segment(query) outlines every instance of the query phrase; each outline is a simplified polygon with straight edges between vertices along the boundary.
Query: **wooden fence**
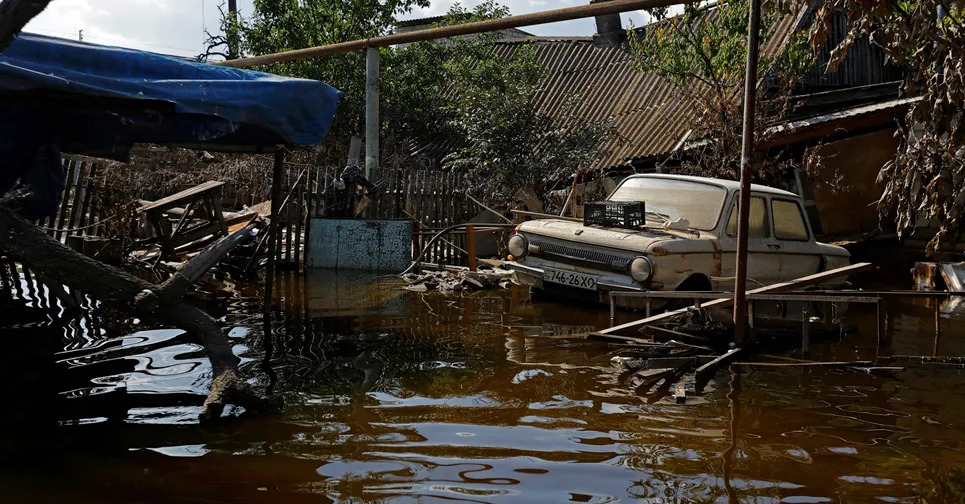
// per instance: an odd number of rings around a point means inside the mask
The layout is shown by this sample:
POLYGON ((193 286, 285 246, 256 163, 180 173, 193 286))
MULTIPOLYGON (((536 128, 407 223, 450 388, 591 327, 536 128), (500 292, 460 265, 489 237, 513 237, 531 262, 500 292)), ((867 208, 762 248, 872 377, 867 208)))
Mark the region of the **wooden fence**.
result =
POLYGON ((69 238, 73 236, 97 236, 103 217, 96 209, 95 196, 97 189, 97 174, 99 167, 96 163, 81 160, 65 159, 63 163, 66 175, 66 185, 59 205, 55 214, 38 220, 36 224, 48 234, 62 243, 68 243, 69 238))
MULTIPOLYGON (((467 197, 464 182, 458 174, 428 170, 385 170, 373 184, 377 187, 365 196, 363 208, 355 217, 365 219, 411 219, 414 223, 411 256, 416 257, 433 236, 439 231, 453 225, 467 222, 482 210, 467 197)), ((350 201, 348 195, 349 189, 337 190, 335 181, 341 176, 342 167, 318 167, 303 165, 289 165, 286 174, 286 195, 278 222, 281 228, 276 245, 276 264, 283 269, 299 268, 304 258, 305 243, 310 232, 307 220, 311 218, 332 218, 345 215, 339 212, 356 201, 350 201)), ((467 237, 464 231, 457 231, 433 243, 424 260, 440 264, 464 264, 468 262, 467 237)), ((349 212, 354 215, 358 206, 349 212)))
MULTIPOLYGON (((446 227, 467 222, 483 210, 467 197, 464 179, 456 174, 431 170, 386 169, 374 183, 376 188, 364 196, 368 206, 356 214, 353 208, 349 215, 364 219, 409 219, 413 220, 412 258, 416 257, 434 234, 446 227)), ((337 190, 335 182, 341 175, 342 167, 325 167, 296 163, 286 163, 282 210, 276 220, 280 228, 276 244, 276 265, 281 269, 300 269, 304 263, 305 244, 310 233, 308 222, 310 218, 335 218, 345 206, 348 190, 337 190)), ((97 191, 105 190, 103 168, 91 160, 68 158, 63 162, 67 184, 55 215, 38 220, 36 224, 55 239, 79 250, 86 247, 119 247, 119 243, 98 239, 106 230, 105 223, 113 218, 98 208, 97 191)), ((433 243, 423 260, 437 264, 464 265, 468 263, 467 235, 461 230, 450 233, 433 243)), ((226 208, 257 204, 263 196, 233 182, 224 186, 222 201, 226 208)), ((262 177, 270 177, 270 170, 258 163, 253 163, 251 171, 262 177)), ((173 193, 183 188, 179 186, 169 189, 173 193)), ((259 190, 271 183, 260 182, 259 190)))

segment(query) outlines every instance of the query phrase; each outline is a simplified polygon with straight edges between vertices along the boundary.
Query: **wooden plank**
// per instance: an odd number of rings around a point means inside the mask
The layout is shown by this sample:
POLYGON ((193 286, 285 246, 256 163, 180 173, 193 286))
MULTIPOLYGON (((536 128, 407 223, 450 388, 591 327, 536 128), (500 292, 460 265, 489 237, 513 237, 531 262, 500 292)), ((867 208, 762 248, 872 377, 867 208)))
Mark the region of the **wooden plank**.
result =
POLYGON ((184 230, 176 235, 170 237, 165 241, 172 250, 182 246, 190 243, 210 236, 214 238, 221 236, 222 228, 218 223, 212 222, 198 225, 184 230))
POLYGON ((299 182, 297 192, 295 210, 296 214, 295 223, 293 266, 295 270, 300 270, 302 255, 302 235, 304 215, 303 209, 305 205, 304 196, 305 198, 305 187, 309 180, 303 177, 299 182))
POLYGON ((703 356, 693 355, 695 356, 675 357, 652 357, 644 360, 644 367, 647 369, 670 368, 676 368, 680 366, 688 364, 701 365, 708 363, 717 357, 704 355, 703 356))
POLYGON ((714 376, 720 367, 725 365, 734 359, 743 352, 744 348, 738 347, 730 350, 724 354, 709 362, 699 367, 695 372, 696 382, 695 387, 698 393, 702 390, 703 386, 714 376))
MULTIPOLYGON (((93 194, 95 190, 95 181, 99 166, 98 164, 91 164, 89 168, 84 194, 78 227, 84 228, 92 223, 94 218, 92 210, 92 206, 93 194)), ((85 229, 81 234, 91 234, 89 229, 85 229)))
POLYGON ((138 209, 139 212, 162 212, 167 209, 182 205, 192 200, 197 199, 206 192, 214 190, 224 185, 224 182, 218 181, 209 181, 150 203, 143 206, 138 209))
POLYGON ((871 361, 852 361, 848 362, 836 361, 828 362, 733 362, 732 365, 750 367, 870 367, 875 364, 871 361))
MULTIPOLYGON (((778 283, 752 290, 747 292, 747 295, 785 292, 822 283, 831 280, 857 273, 867 271, 873 268, 872 263, 859 263, 785 282, 778 283)), ((689 307, 687 307, 623 324, 589 334, 593 338, 604 338, 619 332, 644 326, 669 319, 678 315, 686 313, 689 307)), ((733 298, 713 300, 702 304, 702 308, 725 307, 733 304, 733 298)))
POLYGON ((221 228, 222 232, 222 236, 226 236, 228 233, 228 225, 226 222, 221 204, 221 193, 214 193, 210 195, 210 200, 215 219, 221 228))
MULTIPOLYGON (((52 228, 59 229, 64 228, 64 224, 68 213, 68 204, 71 187, 70 182, 73 178, 74 171, 79 164, 79 162, 72 160, 68 162, 66 178, 67 184, 61 198, 61 203, 56 218, 52 223, 52 228)), ((48 231, 49 234, 59 241, 61 241, 61 233, 58 231, 48 231)))
MULTIPOLYGON (((90 169, 90 163, 85 163, 75 174, 74 186, 71 210, 68 222, 68 228, 72 229, 80 227, 80 223, 83 213, 83 202, 86 191, 87 173, 90 169)), ((72 236, 79 231, 68 231, 66 236, 72 236)))
POLYGON ((281 213, 284 217, 285 239, 285 244, 283 249, 285 253, 285 259, 283 264, 290 265, 292 254, 292 207, 295 205, 287 205, 291 196, 293 185, 293 171, 286 167, 286 175, 285 180, 286 198, 282 203, 284 206, 281 213))

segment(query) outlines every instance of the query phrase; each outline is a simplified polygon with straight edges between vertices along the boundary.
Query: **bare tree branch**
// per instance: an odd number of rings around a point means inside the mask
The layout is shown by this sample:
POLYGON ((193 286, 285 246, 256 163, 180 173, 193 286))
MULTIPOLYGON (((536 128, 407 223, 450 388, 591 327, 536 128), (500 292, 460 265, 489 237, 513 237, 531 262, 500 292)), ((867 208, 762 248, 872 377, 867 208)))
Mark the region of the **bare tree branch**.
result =
POLYGON ((51 1, 49 0, 3 0, 0 4, 0 52, 4 51, 28 22, 43 11, 51 1))

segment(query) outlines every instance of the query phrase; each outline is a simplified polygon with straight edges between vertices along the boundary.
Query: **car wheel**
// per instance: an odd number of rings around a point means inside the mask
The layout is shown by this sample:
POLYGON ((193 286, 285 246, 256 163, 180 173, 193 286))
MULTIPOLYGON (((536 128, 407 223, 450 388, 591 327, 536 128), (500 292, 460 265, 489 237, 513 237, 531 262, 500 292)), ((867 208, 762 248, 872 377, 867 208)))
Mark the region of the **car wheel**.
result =
MULTIPOLYGON (((689 277, 677 287, 676 292, 702 292, 711 291, 712 287, 709 278, 703 275, 697 274, 689 277)), ((671 311, 688 307, 693 305, 693 300, 680 298, 681 299, 672 299, 667 303, 666 310, 671 311)))

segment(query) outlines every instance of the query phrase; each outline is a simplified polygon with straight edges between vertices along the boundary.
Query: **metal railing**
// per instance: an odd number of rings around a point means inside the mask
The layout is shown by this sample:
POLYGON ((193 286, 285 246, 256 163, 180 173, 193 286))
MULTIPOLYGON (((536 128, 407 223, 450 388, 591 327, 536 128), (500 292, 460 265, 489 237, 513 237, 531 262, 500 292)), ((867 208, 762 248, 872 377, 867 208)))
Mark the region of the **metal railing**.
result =
MULTIPOLYGON (((884 300, 892 298, 923 298, 936 300, 945 300, 965 296, 965 292, 935 291, 829 291, 825 290, 784 293, 771 293, 746 294, 748 323, 754 328, 754 301, 811 302, 841 302, 875 304, 876 310, 876 332, 879 345, 883 341, 882 326, 883 311, 882 306, 884 300)), ((733 298, 734 293, 715 291, 694 291, 690 292, 674 291, 609 291, 610 320, 612 324, 616 319, 616 298, 646 298, 645 310, 648 319, 651 315, 653 299, 690 299, 694 301, 693 307, 700 310, 702 301, 708 300, 733 298)), ((935 327, 935 337, 934 350, 937 354, 938 339, 941 335, 940 303, 935 302, 933 307, 935 327)), ((810 322, 806 306, 802 314, 802 348, 807 349, 810 322)))

